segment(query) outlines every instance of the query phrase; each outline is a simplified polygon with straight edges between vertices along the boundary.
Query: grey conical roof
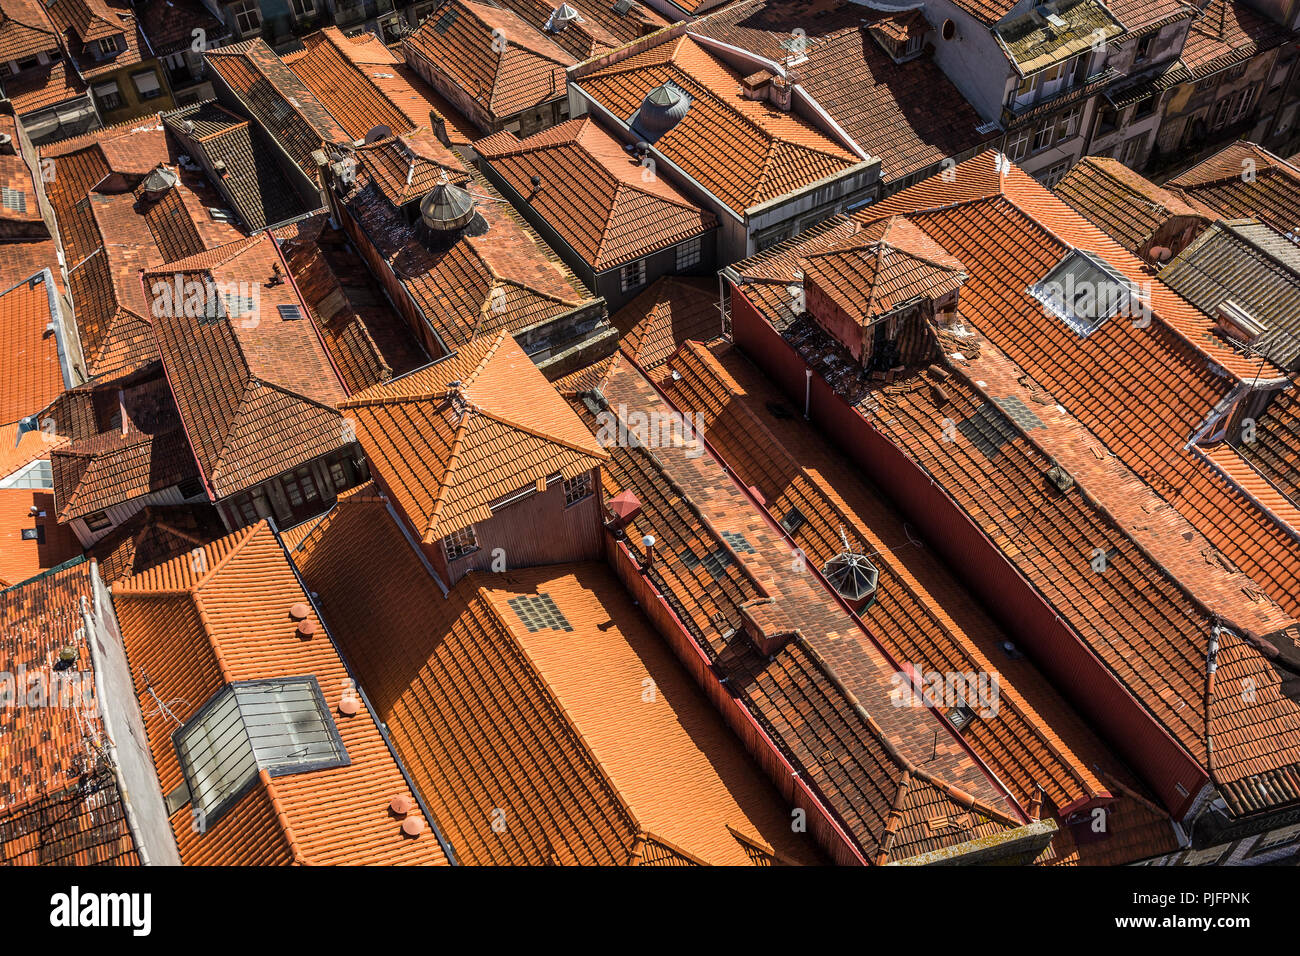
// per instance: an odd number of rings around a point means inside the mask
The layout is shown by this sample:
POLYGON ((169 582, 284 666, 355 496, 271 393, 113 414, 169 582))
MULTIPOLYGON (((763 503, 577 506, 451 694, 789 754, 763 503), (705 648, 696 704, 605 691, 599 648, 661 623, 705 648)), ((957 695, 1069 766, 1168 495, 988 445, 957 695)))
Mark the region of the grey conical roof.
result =
POLYGON ((474 201, 466 189, 444 182, 438 184, 425 196, 420 205, 420 212, 423 221, 430 229, 441 232, 452 231, 463 227, 472 219, 475 213, 474 201))
POLYGON ((841 596, 850 601, 858 601, 870 595, 875 591, 878 581, 879 572, 872 562, 863 555, 854 552, 846 551, 830 559, 823 567, 823 575, 831 585, 841 596))
POLYGON ((679 88, 668 82, 651 90, 647 95, 634 120, 634 127, 651 141, 655 140, 673 127, 685 116, 691 105, 689 97, 679 88))

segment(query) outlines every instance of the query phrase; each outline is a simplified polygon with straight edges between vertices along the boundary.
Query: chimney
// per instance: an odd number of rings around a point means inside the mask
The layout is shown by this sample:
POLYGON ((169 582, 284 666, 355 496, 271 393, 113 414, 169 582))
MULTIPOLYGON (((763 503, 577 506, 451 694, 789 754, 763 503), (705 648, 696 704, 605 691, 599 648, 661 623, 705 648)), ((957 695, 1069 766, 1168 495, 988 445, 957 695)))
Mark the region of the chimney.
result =
POLYGON ((446 147, 450 148, 451 144, 447 131, 445 119, 434 110, 430 110, 429 116, 431 129, 438 140, 446 147))
POLYGON ((769 85, 768 99, 774 105, 784 111, 790 111, 792 100, 792 88, 788 81, 785 77, 775 76, 769 85))
POLYGON ((654 562, 656 540, 653 535, 648 534, 642 537, 641 543, 645 553, 644 564, 644 568, 648 569, 652 567, 654 562))

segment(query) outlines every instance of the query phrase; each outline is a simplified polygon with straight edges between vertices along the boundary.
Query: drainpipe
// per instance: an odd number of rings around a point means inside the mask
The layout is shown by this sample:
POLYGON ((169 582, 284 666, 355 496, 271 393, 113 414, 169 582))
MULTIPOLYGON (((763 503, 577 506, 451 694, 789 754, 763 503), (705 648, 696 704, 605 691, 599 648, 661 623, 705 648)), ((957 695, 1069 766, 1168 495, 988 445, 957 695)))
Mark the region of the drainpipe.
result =
POLYGON ((812 368, 806 368, 805 371, 806 380, 804 417, 805 421, 810 421, 810 396, 812 372, 812 368))

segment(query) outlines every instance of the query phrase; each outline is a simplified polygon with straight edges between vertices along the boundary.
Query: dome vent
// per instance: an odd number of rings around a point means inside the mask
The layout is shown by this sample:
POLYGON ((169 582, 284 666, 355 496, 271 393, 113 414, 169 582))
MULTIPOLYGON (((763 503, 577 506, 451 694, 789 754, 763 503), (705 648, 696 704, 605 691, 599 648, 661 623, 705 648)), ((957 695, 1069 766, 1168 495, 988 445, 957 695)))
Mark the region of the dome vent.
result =
POLYGON ((858 613, 874 600, 879 578, 878 568, 864 555, 851 549, 841 528, 844 550, 825 563, 822 568, 822 575, 836 592, 858 613))
POLYGON ((445 234, 455 232, 467 226, 476 214, 474 200, 466 190, 444 181, 436 185, 424 198, 420 204, 420 215, 422 224, 431 232, 437 234, 445 234))
POLYGON ((566 3, 562 3, 559 7, 554 10, 545 27, 548 32, 559 33, 566 29, 570 23, 581 22, 582 18, 578 12, 566 3))
POLYGON ((685 116, 691 105, 688 95, 678 87, 670 83, 666 83, 651 90, 632 120, 632 128, 647 141, 653 142, 669 131, 685 116))
POLYGON ((179 181, 177 173, 165 166, 160 165, 144 177, 142 184, 142 190, 145 198, 152 202, 159 199, 179 181))

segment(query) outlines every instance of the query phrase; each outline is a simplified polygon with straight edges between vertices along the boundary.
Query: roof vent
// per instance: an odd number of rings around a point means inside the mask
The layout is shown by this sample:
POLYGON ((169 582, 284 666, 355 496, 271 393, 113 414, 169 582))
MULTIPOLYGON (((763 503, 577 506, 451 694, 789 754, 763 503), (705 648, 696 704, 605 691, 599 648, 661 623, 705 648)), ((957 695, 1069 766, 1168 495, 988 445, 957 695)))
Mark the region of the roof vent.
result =
POLYGON ((447 181, 444 173, 444 180, 433 187, 420 203, 420 222, 427 235, 438 238, 448 238, 459 234, 476 217, 475 202, 468 191, 447 181))
POLYGON ((685 92, 671 83, 665 83, 649 92, 632 120, 633 129, 651 143, 655 141, 670 130, 685 116, 691 105, 691 101, 685 92))
POLYGON ((159 199, 179 181, 178 173, 161 164, 144 178, 142 185, 144 196, 151 201, 155 201, 159 199))
POLYGON ((1247 345, 1254 343, 1269 328, 1266 324, 1248 312, 1238 303, 1233 300, 1226 300, 1218 306, 1216 318, 1219 329, 1232 339, 1247 345))
POLYGON ((856 611, 864 610, 874 598, 879 578, 878 568, 864 555, 851 549, 841 528, 842 551, 823 565, 822 573, 834 590, 856 611))
POLYGON ((583 21, 579 13, 566 3, 563 3, 553 11, 545 27, 548 32, 557 33, 562 32, 569 24, 583 21))
POLYGON ((364 143, 368 145, 391 137, 393 134, 391 129, 386 125, 381 124, 374 127, 364 136, 364 143))
POLYGON ((15 150, 12 137, 8 134, 4 134, 0 133, 0 154, 7 155, 15 155, 15 150))
POLYGON ((1063 494, 1069 491, 1075 484, 1074 479, 1061 466, 1054 464, 1047 472, 1047 477, 1058 490, 1063 494))

